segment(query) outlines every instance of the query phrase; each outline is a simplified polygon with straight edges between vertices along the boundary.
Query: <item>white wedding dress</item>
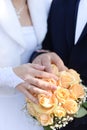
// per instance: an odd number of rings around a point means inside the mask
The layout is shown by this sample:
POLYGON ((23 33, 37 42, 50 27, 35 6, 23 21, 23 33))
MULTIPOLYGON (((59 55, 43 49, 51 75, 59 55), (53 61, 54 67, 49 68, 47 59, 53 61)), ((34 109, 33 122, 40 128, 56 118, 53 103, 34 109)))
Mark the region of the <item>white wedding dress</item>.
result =
MULTIPOLYGON (((25 108, 24 108, 26 104, 25 100, 25 96, 21 93, 17 91, 17 90, 13 88, 8 88, 7 86, 1 87, 0 85, 0 130, 43 130, 43 127, 39 125, 39 123, 34 119, 30 116, 28 114, 25 108)), ((23 27, 23 34, 25 42, 25 50, 21 57, 21 62, 22 64, 28 62, 29 58, 31 54, 35 49, 37 45, 37 39, 35 34, 34 31, 33 27, 23 27)))
POLYGON ((22 94, 18 93, 13 95, 8 96, 4 95, 6 96, 1 95, 3 96, 0 95, 0 130, 43 130, 43 128, 39 125, 37 121, 32 118, 32 117, 28 115, 26 111, 24 109, 26 108, 23 108, 25 104, 25 98, 22 94))

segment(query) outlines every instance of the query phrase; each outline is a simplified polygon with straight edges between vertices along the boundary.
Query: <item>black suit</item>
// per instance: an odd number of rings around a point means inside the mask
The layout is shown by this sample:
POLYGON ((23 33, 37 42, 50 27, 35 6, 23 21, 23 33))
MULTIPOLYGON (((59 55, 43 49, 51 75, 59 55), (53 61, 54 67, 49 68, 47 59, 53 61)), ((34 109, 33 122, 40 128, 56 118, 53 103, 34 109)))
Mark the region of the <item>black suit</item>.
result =
POLYGON ((53 0, 52 6, 51 9, 49 16, 48 23, 48 32, 45 40, 43 44, 43 48, 46 49, 48 49, 57 53, 62 59, 67 67, 72 68, 73 68, 78 71, 81 75, 81 77, 86 85, 87 83, 87 24, 85 27, 82 34, 81 35, 79 39, 77 44, 75 46, 74 43, 75 29, 76 23, 76 19, 78 7, 79 0, 53 0))
MULTIPOLYGON (((87 23, 79 39, 77 44, 75 46, 74 43, 75 32, 76 24, 77 12, 78 10, 79 0, 53 0, 53 1, 50 12, 48 20, 48 32, 46 37, 43 43, 43 47, 44 49, 48 49, 57 53, 62 59, 67 67, 72 68, 76 70, 80 73, 82 79, 84 84, 87 85, 87 23)), ((83 118, 74 120, 74 121, 67 126, 68 127, 62 128, 65 130, 74 130, 87 129, 87 117, 85 117, 83 118)))

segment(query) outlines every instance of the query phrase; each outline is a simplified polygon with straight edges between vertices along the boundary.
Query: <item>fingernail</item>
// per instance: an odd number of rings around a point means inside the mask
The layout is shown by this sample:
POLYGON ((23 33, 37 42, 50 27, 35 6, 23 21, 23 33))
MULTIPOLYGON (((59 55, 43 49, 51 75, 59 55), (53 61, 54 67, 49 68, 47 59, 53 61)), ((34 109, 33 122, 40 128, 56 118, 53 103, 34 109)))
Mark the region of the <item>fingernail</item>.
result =
POLYGON ((57 88, 57 86, 52 86, 52 89, 56 90, 57 88))

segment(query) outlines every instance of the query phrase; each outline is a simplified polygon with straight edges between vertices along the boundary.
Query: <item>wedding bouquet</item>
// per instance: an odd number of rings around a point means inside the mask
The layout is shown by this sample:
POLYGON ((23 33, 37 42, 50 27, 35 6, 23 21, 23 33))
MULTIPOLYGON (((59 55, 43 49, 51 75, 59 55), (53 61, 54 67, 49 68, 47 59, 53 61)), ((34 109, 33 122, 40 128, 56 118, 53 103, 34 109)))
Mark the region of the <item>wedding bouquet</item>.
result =
POLYGON ((83 85, 82 85, 81 81, 80 76, 76 71, 72 69, 68 69, 67 71, 61 71, 60 73, 55 65, 52 65, 53 71, 53 73, 57 75, 58 77, 58 81, 54 81, 56 80, 50 78, 48 79, 43 79, 41 80, 45 80, 57 86, 57 89, 53 91, 51 90, 49 90, 49 94, 50 92, 51 96, 49 96, 42 94, 37 95, 37 97, 39 102, 40 103, 36 104, 27 99, 26 101, 27 103, 27 109, 28 113, 36 119, 44 128, 44 130, 57 130, 63 127, 64 127, 71 121, 75 118, 79 118, 86 115, 87 114, 87 110, 84 108, 87 108, 86 97, 87 90, 85 86, 83 85))

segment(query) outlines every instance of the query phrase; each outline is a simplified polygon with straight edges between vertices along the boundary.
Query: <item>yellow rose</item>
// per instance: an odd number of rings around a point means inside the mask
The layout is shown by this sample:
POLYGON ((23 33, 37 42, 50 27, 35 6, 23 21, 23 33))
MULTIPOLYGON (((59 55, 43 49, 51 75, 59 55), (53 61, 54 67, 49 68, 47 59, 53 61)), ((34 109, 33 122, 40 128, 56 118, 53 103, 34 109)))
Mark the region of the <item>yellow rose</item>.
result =
POLYGON ((54 93, 58 99, 58 102, 61 103, 66 102, 64 101, 68 99, 70 95, 69 90, 61 87, 58 87, 56 91, 54 93))
POLYGON ((76 85, 72 85, 69 89, 71 94, 70 93, 71 98, 72 98, 76 100, 79 98, 83 98, 85 94, 85 92, 83 86, 80 84, 74 84, 76 85))
POLYGON ((65 117, 66 113, 65 109, 61 106, 57 106, 56 108, 55 106, 54 113, 55 116, 60 118, 65 117))
POLYGON ((65 101, 63 105, 64 108, 68 114, 75 114, 78 110, 78 106, 77 102, 71 99, 69 99, 65 101))
POLYGON ((37 119, 43 126, 45 126, 53 124, 53 118, 50 113, 53 111, 48 111, 50 110, 45 109, 38 105, 31 102, 27 102, 27 109, 30 115, 31 115, 37 119), (46 113, 47 113, 47 114, 46 115, 46 113))
POLYGON ((58 101, 55 95, 53 93, 52 96, 48 96, 43 94, 39 94, 38 97, 39 103, 42 107, 46 108, 50 108, 54 106, 58 103, 58 101))
POLYGON ((75 71, 71 69, 67 71, 64 71, 60 72, 59 80, 58 80, 57 84, 62 87, 67 88, 68 88, 72 85, 77 83, 80 82, 80 78, 78 73, 75 71))
POLYGON ((38 119, 42 126, 47 126, 53 124, 53 116, 51 116, 48 114, 42 113, 44 114, 39 114, 39 115, 38 119))
POLYGON ((55 106, 54 106, 51 108, 45 108, 43 107, 39 104, 32 103, 32 107, 34 108, 35 112, 40 114, 44 113, 47 114, 51 114, 52 113, 55 106))
POLYGON ((74 70, 72 69, 68 69, 68 71, 74 78, 76 83, 80 83, 81 82, 80 75, 81 74, 79 74, 74 70))

